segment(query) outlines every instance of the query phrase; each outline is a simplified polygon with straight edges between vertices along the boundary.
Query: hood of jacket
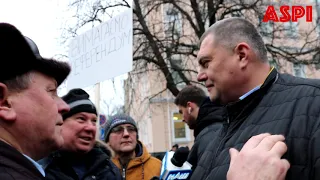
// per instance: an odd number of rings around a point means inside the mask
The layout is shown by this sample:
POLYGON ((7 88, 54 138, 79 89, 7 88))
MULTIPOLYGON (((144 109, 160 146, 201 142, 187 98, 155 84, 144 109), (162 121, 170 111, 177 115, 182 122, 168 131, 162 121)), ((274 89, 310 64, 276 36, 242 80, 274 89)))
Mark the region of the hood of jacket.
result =
POLYGON ((194 137, 195 137, 206 127, 214 123, 222 123, 223 121, 223 116, 224 110, 223 106, 215 102, 212 102, 209 98, 209 97, 205 99, 200 106, 197 119, 196 122, 196 126, 194 130, 194 137))

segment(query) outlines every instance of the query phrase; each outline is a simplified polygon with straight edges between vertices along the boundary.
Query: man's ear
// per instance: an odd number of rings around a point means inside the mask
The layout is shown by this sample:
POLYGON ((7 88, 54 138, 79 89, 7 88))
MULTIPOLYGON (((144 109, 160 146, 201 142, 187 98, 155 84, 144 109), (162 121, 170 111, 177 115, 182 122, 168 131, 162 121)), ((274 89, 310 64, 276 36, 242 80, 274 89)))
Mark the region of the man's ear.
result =
POLYGON ((249 52, 251 48, 250 47, 247 43, 241 42, 243 43, 240 43, 236 46, 234 50, 236 54, 239 58, 239 64, 241 69, 243 69, 247 67, 249 59, 248 57, 250 52, 249 52))
POLYGON ((6 85, 2 83, 0 83, 0 119, 4 120, 5 121, 12 121, 16 119, 16 114, 11 105, 11 99, 9 98, 9 94, 8 89, 6 85))
POLYGON ((192 102, 188 101, 187 104, 186 108, 189 110, 187 111, 191 111, 189 109, 193 110, 192 109, 192 102))

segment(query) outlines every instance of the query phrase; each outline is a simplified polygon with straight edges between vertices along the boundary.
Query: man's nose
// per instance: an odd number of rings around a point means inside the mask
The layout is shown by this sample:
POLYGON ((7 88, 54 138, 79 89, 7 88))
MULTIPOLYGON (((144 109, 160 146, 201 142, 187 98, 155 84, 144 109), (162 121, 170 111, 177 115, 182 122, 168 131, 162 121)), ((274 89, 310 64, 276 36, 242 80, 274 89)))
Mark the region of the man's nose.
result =
POLYGON ((60 98, 59 98, 57 103, 58 107, 58 112, 61 114, 65 113, 70 111, 70 107, 69 106, 65 101, 60 98))
POLYGON ((206 74, 204 72, 200 71, 199 72, 197 76, 197 80, 200 82, 206 81, 208 78, 206 74))
POLYGON ((129 133, 127 129, 125 127, 123 130, 123 136, 129 136, 129 133))
POLYGON ((94 122, 88 121, 85 126, 85 130, 88 131, 96 131, 97 127, 94 122))

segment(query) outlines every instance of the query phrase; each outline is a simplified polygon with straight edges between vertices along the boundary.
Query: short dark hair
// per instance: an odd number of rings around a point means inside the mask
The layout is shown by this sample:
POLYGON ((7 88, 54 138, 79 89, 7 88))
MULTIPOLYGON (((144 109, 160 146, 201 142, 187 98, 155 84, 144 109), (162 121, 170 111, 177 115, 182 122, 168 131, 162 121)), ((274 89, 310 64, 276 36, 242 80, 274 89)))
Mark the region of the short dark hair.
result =
POLYGON ((255 27, 251 22, 241 17, 232 17, 218 21, 209 27, 200 39, 200 45, 205 38, 209 35, 214 35, 216 45, 223 45, 227 48, 231 49, 235 47, 239 43, 243 41, 249 44, 255 53, 263 63, 268 61, 267 54, 267 50, 261 35, 255 27))
POLYGON ((176 97, 175 102, 174 102, 177 106, 181 106, 186 107, 188 102, 192 102, 200 106, 203 101, 207 98, 207 96, 204 91, 200 88, 196 86, 190 85, 185 87, 179 92, 179 93, 176 97))

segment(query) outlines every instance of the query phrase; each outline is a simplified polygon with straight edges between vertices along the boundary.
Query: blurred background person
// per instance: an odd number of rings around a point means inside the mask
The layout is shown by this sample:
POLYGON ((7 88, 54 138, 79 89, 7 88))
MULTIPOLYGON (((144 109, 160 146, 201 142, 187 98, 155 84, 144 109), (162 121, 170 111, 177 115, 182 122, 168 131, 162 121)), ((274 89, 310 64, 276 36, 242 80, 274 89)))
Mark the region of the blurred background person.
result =
MULTIPOLYGON (((223 117, 223 107, 214 102, 211 102, 210 98, 206 95, 204 91, 199 87, 190 85, 183 88, 176 97, 175 102, 179 109, 179 113, 181 113, 183 117, 183 121, 189 126, 189 128, 194 130, 194 144, 190 151, 187 161, 192 165, 192 169, 195 169, 201 156, 210 142, 211 142, 213 137, 218 136, 217 130, 218 130, 222 127, 223 117)), ((185 152, 185 150, 181 150, 181 152, 185 152)), ((178 154, 180 151, 177 151, 178 154)))
POLYGON ((174 151, 175 152, 179 147, 179 145, 178 144, 174 144, 171 149, 170 151, 174 151))
POLYGON ((138 131, 136 123, 130 116, 123 114, 117 114, 119 115, 112 116, 106 124, 105 134, 106 134, 105 142, 107 142, 115 153, 115 157, 111 159, 120 170, 122 174, 123 179, 130 180, 149 180, 155 176, 159 176, 161 168, 161 161, 151 155, 141 141, 138 140, 138 131))

